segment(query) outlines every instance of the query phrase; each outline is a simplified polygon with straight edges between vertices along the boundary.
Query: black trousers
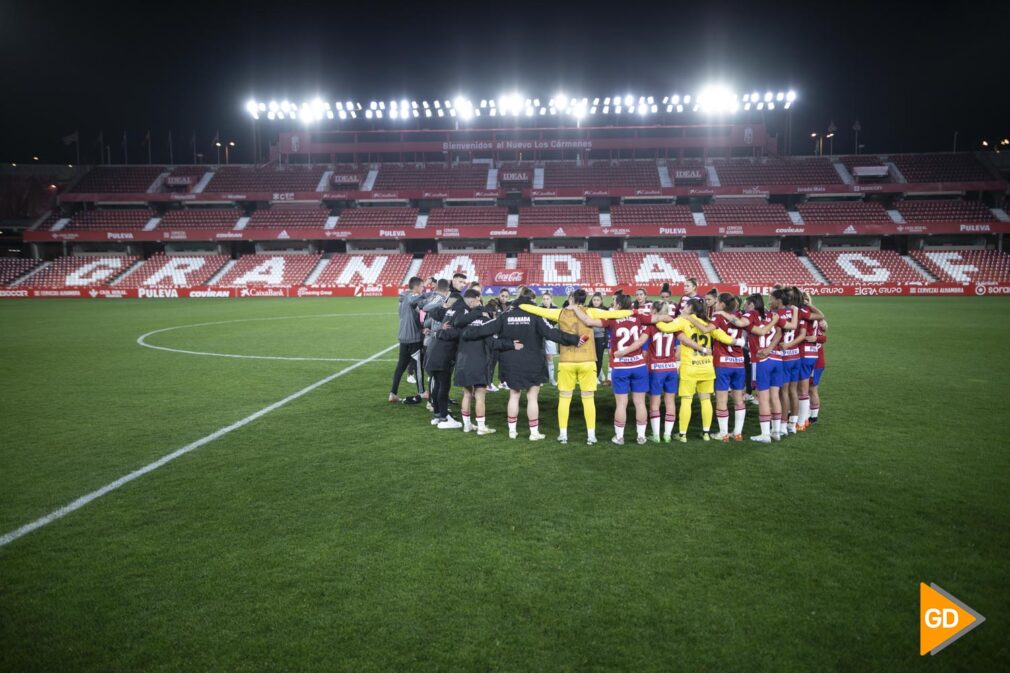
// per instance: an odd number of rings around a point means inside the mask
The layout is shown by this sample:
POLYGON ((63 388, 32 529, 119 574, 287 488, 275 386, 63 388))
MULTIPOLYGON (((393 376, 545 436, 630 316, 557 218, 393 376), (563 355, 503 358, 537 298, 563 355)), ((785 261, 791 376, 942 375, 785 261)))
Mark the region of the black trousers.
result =
MULTIPOLYGON (((415 343, 400 343, 399 348, 399 352, 397 364, 393 375, 391 393, 397 395, 400 381, 410 362, 413 362, 413 354, 419 351, 422 345, 420 341, 415 343)), ((418 379, 418 391, 423 393, 423 376, 418 379)))
POLYGON ((598 378, 602 370, 602 366, 603 356, 607 349, 608 342, 607 337, 595 338, 596 356, 596 373, 598 378))
POLYGON ((432 382, 430 398, 434 409, 434 414, 440 418, 446 418, 448 415, 448 403, 451 386, 451 380, 452 370, 432 372, 432 382))

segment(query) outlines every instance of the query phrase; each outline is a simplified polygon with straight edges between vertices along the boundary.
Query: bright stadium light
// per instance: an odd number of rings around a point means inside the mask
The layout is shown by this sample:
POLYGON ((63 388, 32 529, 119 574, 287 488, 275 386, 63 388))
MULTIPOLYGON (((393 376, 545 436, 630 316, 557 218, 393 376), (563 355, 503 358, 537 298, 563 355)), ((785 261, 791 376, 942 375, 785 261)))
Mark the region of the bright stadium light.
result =
POLYGON ((787 101, 784 106, 785 109, 787 110, 791 108, 792 103, 791 101, 787 101))
POLYGON ((334 119, 334 114, 332 110, 328 110, 327 109, 326 114, 327 119, 332 120, 334 119))
POLYGON ((609 105, 604 105, 602 109, 602 113, 605 114, 609 114, 610 110, 609 105))
POLYGON ((611 98, 609 97, 605 97, 604 100, 604 104, 605 106, 609 106, 611 102, 611 98))
POLYGON ((773 99, 773 94, 770 92, 766 92, 764 99, 765 102, 771 102, 773 99))
POLYGON ((683 99, 683 105, 687 105, 691 103, 691 95, 685 95, 683 99))
POLYGON ((658 106, 654 104, 652 104, 650 108, 650 110, 652 113, 656 113, 658 110, 658 106))
POLYGON ((397 108, 394 108, 389 111, 389 117, 392 119, 397 119, 399 116, 399 112, 397 108))
POLYGON ((782 92, 778 92, 776 95, 776 101, 779 102, 783 102, 785 98, 785 94, 782 92))
POLYGON ((437 116, 441 118, 444 117, 444 110, 442 109, 438 109, 437 112, 437 116))
POLYGON ((272 110, 267 113, 267 118, 272 121, 276 118, 276 113, 272 110))
POLYGON ((630 106, 632 105, 634 101, 634 97, 629 94, 624 97, 624 105, 626 106, 630 106))
POLYGON ((614 110, 615 114, 621 114, 622 110, 622 105, 619 104, 615 106, 614 110))
POLYGON ((493 107, 489 109, 489 114, 492 118, 497 116, 497 108, 493 107))
POLYGON ((434 103, 434 107, 435 109, 439 109, 441 108, 441 104, 439 100, 435 100, 434 103))
POLYGON ((358 111, 352 110, 350 114, 352 119, 357 119, 357 112, 358 111))
POLYGON ((792 102, 796 100, 797 95, 795 91, 790 90, 786 95, 786 100, 791 103, 792 102))
POLYGON ((674 105, 679 105, 680 103, 680 96, 675 94, 671 98, 671 103, 674 105))
POLYGON ((744 104, 744 109, 745 111, 749 111, 751 108, 751 104, 752 103, 748 102, 744 104))
POLYGON ((346 120, 347 119, 347 115, 346 111, 342 110, 339 110, 338 114, 340 119, 342 120, 346 120))
POLYGON ((591 107, 589 112, 593 115, 597 114, 598 109, 596 105, 595 105, 591 107))
POLYGON ((370 119, 369 120, 373 118, 373 109, 370 107, 365 113, 366 119, 370 119))
POLYGON ((684 109, 684 106, 678 104, 676 108, 676 109, 678 113, 682 113, 684 109))
POLYGON ((767 105, 767 109, 770 110, 774 110, 775 108, 775 103, 773 102, 769 102, 767 105))
POLYGON ((757 110, 763 110, 764 108, 764 102, 759 102, 757 105, 757 110))

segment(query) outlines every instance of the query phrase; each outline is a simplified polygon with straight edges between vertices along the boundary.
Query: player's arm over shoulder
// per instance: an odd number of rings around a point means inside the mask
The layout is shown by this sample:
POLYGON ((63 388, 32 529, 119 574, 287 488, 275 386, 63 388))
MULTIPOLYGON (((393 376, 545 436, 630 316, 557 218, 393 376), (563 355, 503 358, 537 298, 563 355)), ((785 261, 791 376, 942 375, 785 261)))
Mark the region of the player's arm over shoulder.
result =
POLYGON ((521 304, 520 309, 528 313, 557 322, 561 313, 561 309, 552 308, 550 309, 532 304, 521 304))

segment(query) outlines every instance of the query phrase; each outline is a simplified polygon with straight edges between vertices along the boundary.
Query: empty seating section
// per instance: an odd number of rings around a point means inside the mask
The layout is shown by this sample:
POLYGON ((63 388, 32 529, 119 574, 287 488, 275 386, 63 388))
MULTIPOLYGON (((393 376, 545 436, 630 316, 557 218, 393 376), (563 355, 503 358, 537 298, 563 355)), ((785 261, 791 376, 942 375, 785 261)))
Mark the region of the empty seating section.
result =
POLYGON ((746 203, 716 203, 705 205, 703 209, 706 223, 710 225, 726 225, 747 223, 788 225, 792 223, 784 207, 780 204, 773 204, 757 201, 750 201, 746 203))
POLYGON ((740 185, 778 185, 791 184, 814 185, 841 184, 841 178, 827 158, 799 160, 769 159, 745 159, 713 160, 712 164, 715 168, 721 185, 725 186, 740 185))
POLYGON ((488 167, 483 165, 447 167, 436 164, 418 166, 411 164, 406 165, 384 164, 379 169, 373 189, 377 191, 391 190, 415 191, 443 191, 452 189, 467 190, 483 190, 487 188, 488 167))
POLYGON ((505 268, 506 255, 499 253, 477 253, 461 252, 459 253, 428 253, 423 259, 418 276, 426 279, 431 277, 451 279, 453 273, 461 271, 467 275, 469 281, 478 280, 485 284, 491 283, 497 271, 505 268))
POLYGON ((941 282, 972 283, 1003 283, 1010 282, 1010 255, 1004 252, 993 250, 969 249, 950 249, 948 250, 920 250, 912 252, 912 257, 921 264, 941 282))
POLYGON ((631 188, 658 189, 660 185, 656 161, 595 162, 588 165, 578 166, 570 162, 547 162, 544 171, 544 185, 545 189, 566 188, 601 190, 612 188, 631 188))
POLYGON ((349 190, 353 191, 358 190, 368 174, 368 170, 359 167, 352 164, 338 164, 333 168, 327 189, 334 191, 349 190))
POLYGON ((490 207, 447 207, 445 208, 435 208, 430 211, 427 223, 427 227, 454 227, 476 225, 494 227, 507 227, 508 208, 490 207))
POLYGON ((52 264, 26 281, 25 287, 93 287, 107 285, 137 262, 140 258, 131 256, 65 256, 54 260, 52 264))
POLYGON ((127 167, 98 167, 91 169, 69 192, 74 193, 143 193, 147 191, 158 177, 164 171, 164 167, 158 166, 143 166, 127 167))
POLYGON ((878 156, 874 155, 854 155, 841 157, 840 161, 859 183, 867 182, 882 183, 892 182, 893 178, 890 173, 889 167, 886 166, 885 160, 878 156), (888 168, 888 172, 884 177, 856 176, 854 171, 858 167, 888 168))
POLYGON ((995 179, 990 173, 976 158, 969 154, 924 154, 920 155, 897 155, 892 157, 893 161, 908 182, 990 181, 995 179))
POLYGON ((240 208, 181 208, 167 211, 161 218, 157 229, 232 229, 243 214, 240 208))
POLYGON ((683 159, 681 160, 668 160, 667 165, 668 173, 674 185, 680 186, 685 185, 704 185, 707 181, 707 169, 703 159, 683 159))
POLYGON ((653 225, 694 225, 694 220, 689 206, 674 205, 615 205, 610 210, 612 226, 653 225))
POLYGON ((831 284, 887 283, 892 284, 921 284, 929 281, 924 276, 904 261, 897 252, 878 250, 824 250, 808 253, 808 257, 831 284))
POLYGON ((273 207, 255 210, 251 215, 246 228, 323 228, 330 214, 329 209, 313 205, 274 205, 273 207))
MULTIPOLYGON (((624 286, 626 292, 638 285, 655 285, 669 282, 674 285, 688 278, 695 278, 703 288, 710 280, 695 252, 675 252, 657 251, 655 252, 614 252, 612 259, 618 283, 624 286)), ((680 290, 676 287, 671 287, 673 294, 679 296, 680 290)))
POLYGON ((230 259, 225 255, 174 255, 156 254, 150 258, 117 285, 117 287, 131 288, 146 287, 185 287, 204 286, 230 259))
POLYGON ((832 222, 865 222, 888 223, 892 222, 885 209, 879 202, 830 202, 812 201, 799 204, 797 209, 805 223, 832 222))
POLYGON ((518 254, 518 267, 527 273, 527 282, 532 284, 565 285, 571 284, 604 285, 605 279, 599 254, 587 253, 523 253, 518 254))
POLYGON ((67 229, 142 229, 152 217, 156 217, 155 211, 148 209, 116 209, 112 210, 99 210, 83 211, 73 215, 67 229))
POLYGON ((320 260, 320 254, 294 254, 284 255, 253 254, 242 256, 215 284, 227 287, 257 287, 298 285, 306 279, 320 260))
POLYGON ((988 222, 997 220, 990 209, 978 202, 974 202, 955 200, 910 200, 897 203, 897 209, 905 220, 911 222, 949 221, 970 222, 988 222))
POLYGON ((0 286, 5 286, 9 284, 38 266, 42 263, 42 259, 6 258, 0 258, 0 286))
POLYGON ((204 191, 213 193, 218 192, 311 192, 315 191, 322 176, 326 170, 326 166, 300 166, 289 165, 282 167, 271 166, 263 168, 231 167, 218 167, 214 176, 210 181, 204 191))
POLYGON ((355 285, 359 284, 394 285, 401 285, 412 262, 412 256, 408 254, 398 254, 386 255, 338 254, 327 259, 324 267, 314 282, 314 286, 355 285))
POLYGON ((765 284, 770 285, 778 283, 789 284, 808 284, 817 282, 795 254, 785 252, 712 252, 709 257, 722 282, 730 283, 765 284))
POLYGON ((598 208, 585 206, 535 206, 519 208, 519 226, 600 226, 598 208))
POLYGON ((395 207, 358 207, 344 210, 340 214, 338 223, 340 227, 354 226, 385 227, 413 227, 416 223, 418 212, 417 208, 395 207))

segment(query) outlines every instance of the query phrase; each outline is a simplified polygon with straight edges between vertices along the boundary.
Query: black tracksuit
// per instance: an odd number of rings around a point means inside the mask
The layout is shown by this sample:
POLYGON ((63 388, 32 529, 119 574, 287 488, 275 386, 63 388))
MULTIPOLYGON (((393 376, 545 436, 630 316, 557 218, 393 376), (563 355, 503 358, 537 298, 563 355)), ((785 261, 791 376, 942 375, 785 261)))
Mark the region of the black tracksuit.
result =
POLYGON ((498 336, 498 341, 512 345, 513 340, 519 340, 524 346, 522 350, 504 349, 500 354, 501 377, 511 390, 525 390, 533 386, 543 385, 548 379, 548 375, 543 340, 548 339, 566 345, 578 345, 579 337, 548 326, 542 318, 525 312, 516 307, 500 314, 497 318, 479 326, 468 327, 463 333, 462 339, 466 340, 498 336))
MULTIPOLYGON (((434 379, 430 396, 435 415, 444 419, 448 413, 448 402, 453 368, 457 357, 459 330, 451 326, 438 331, 428 350, 425 366, 434 379)), ((462 303, 458 302, 448 309, 443 305, 432 310, 429 314, 433 321, 451 323, 460 309, 465 307, 462 303)))
POLYGON ((491 336, 480 335, 475 332, 468 332, 472 328, 476 328, 495 322, 489 315, 483 306, 478 306, 463 314, 456 314, 453 323, 454 328, 461 330, 457 359, 455 378, 456 385, 463 387, 486 386, 490 383, 489 362, 492 349, 502 352, 515 350, 511 340, 507 341, 495 339, 491 336))

